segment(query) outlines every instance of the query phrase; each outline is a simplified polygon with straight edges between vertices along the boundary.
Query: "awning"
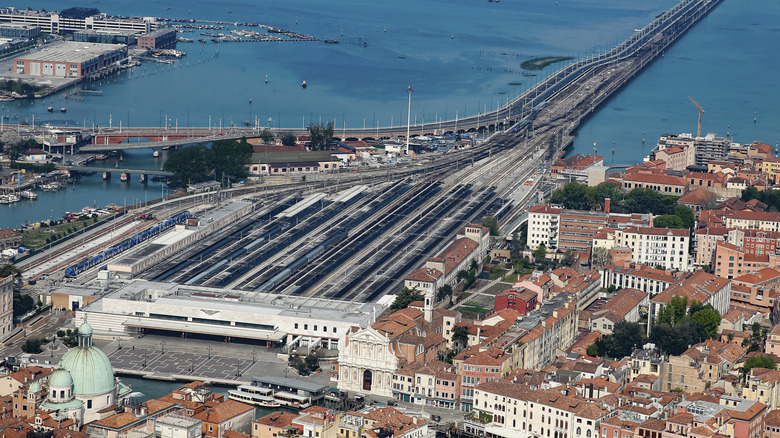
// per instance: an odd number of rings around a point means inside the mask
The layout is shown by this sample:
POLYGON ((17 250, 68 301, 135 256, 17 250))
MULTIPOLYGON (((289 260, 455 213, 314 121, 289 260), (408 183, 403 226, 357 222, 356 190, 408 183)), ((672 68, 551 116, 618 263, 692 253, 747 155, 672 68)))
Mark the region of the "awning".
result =
POLYGON ((240 338, 261 340, 281 342, 288 334, 277 330, 265 330, 253 328, 209 324, 184 321, 169 320, 139 317, 132 317, 123 322, 124 326, 148 329, 154 329, 219 336, 226 336, 240 338))

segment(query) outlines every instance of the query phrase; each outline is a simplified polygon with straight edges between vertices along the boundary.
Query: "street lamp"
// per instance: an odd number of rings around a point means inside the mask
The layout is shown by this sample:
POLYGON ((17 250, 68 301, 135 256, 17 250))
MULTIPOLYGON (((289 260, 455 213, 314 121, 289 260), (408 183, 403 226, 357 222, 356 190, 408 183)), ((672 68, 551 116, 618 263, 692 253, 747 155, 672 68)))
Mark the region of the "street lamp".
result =
POLYGON ((411 103, 411 98, 413 90, 412 89, 410 85, 407 90, 408 94, 408 101, 407 124, 406 147, 406 153, 408 156, 409 148, 410 126, 411 103))

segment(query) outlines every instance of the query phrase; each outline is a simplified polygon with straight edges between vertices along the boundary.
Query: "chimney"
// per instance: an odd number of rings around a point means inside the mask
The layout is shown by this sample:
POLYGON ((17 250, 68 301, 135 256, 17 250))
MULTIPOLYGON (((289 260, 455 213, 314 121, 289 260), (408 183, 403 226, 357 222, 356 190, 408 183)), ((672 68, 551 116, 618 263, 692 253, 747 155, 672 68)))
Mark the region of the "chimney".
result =
POLYGON ((604 201, 604 212, 608 214, 610 213, 610 208, 611 202, 610 198, 605 198, 604 201))

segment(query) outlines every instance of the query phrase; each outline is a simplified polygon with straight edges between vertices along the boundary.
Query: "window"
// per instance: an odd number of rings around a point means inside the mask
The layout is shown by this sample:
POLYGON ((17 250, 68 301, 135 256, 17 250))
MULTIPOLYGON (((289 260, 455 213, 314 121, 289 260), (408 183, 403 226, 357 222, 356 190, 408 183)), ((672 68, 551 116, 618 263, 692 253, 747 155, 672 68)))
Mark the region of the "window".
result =
POLYGON ((294 326, 295 329, 298 329, 299 328, 299 324, 297 323, 295 323, 294 326))

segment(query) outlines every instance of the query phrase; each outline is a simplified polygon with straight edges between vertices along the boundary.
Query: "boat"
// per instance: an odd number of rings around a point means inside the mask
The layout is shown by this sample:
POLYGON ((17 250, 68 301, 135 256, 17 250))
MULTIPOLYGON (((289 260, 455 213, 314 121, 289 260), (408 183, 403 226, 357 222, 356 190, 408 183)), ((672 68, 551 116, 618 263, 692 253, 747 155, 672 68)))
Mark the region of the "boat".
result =
POLYGON ((282 406, 283 406, 295 409, 303 409, 307 408, 311 406, 311 398, 304 396, 285 391, 278 391, 274 393, 274 400, 282 406))
POLYGON ((129 178, 129 177, 128 173, 124 173, 123 171, 120 176, 120 181, 123 182, 127 182, 129 178))
POLYGON ((10 202, 9 197, 6 195, 0 195, 0 204, 9 204, 10 202))
POLYGON ((25 190, 20 192, 21 197, 27 199, 34 200, 38 198, 38 194, 37 193, 30 190, 25 190))
POLYGON ((301 83, 302 88, 306 88, 307 87, 307 83, 306 80, 303 80, 302 85, 301 83))
POLYGON ((20 196, 15 194, 9 194, 5 196, 8 198, 9 202, 17 202, 21 200, 20 196))
POLYGON ((325 38, 324 43, 331 44, 339 44, 339 40, 331 39, 326 39, 325 38))
POLYGON ((41 185, 40 188, 46 191, 55 191, 60 189, 64 187, 61 183, 57 182, 49 182, 51 183, 46 183, 41 185))
POLYGON ((153 155, 154 158, 159 157, 160 154, 158 150, 154 150, 153 155))
POLYGON ((274 393, 273 389, 243 384, 245 385, 240 385, 234 390, 228 390, 228 398, 234 400, 245 403, 266 407, 279 407, 280 405, 274 398, 274 393))
POLYGON ((61 107, 60 110, 60 111, 64 113, 65 111, 66 113, 66 109, 65 107, 61 107))
POLYGON ((48 112, 53 112, 53 107, 49 106, 47 109, 48 112))
POLYGON ((205 39, 201 38, 197 40, 197 41, 201 43, 205 43, 208 41, 205 39))

